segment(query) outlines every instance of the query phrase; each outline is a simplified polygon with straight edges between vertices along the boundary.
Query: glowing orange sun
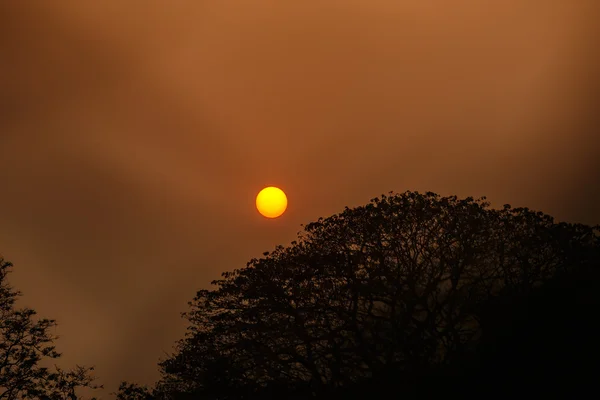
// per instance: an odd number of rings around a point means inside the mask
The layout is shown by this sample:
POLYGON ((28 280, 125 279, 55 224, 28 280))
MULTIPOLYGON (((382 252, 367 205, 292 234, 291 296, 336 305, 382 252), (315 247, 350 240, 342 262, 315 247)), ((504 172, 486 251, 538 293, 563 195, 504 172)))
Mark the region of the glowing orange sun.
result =
POLYGON ((256 206, 259 213, 268 218, 276 218, 282 215, 286 210, 288 202, 285 193, 280 189, 276 187, 266 187, 259 192, 256 198, 256 206))

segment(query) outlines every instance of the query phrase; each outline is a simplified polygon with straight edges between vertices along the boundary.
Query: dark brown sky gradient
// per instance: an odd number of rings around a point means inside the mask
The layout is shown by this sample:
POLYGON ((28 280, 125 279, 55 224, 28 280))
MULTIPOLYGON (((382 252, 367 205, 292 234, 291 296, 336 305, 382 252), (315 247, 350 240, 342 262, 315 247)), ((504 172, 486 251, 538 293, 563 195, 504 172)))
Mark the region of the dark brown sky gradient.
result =
POLYGON ((98 375, 111 391, 121 378, 150 384, 156 377, 156 362, 183 333, 184 323, 179 316, 196 292, 225 270, 242 267, 251 258, 293 239, 303 223, 358 205, 383 192, 413 190, 487 197, 496 205, 528 206, 572 222, 600 223, 600 151, 599 10, 598 0, 474 0, 252 1, 139 1, 115 2, 3 2, 0 6, 0 222, 0 252, 16 264, 13 283, 25 293, 22 302, 59 321, 60 346, 66 363, 96 364, 98 375), (254 208, 254 196, 264 185, 277 185, 289 194, 289 210, 281 219, 270 221, 260 218, 254 208))

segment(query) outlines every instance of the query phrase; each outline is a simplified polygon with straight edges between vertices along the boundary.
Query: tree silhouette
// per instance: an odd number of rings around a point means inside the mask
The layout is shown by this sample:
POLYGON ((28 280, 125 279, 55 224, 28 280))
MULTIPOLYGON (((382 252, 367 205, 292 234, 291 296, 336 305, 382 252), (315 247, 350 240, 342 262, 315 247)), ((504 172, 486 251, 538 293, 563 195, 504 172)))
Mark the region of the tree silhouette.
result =
POLYGON ((117 392, 112 394, 116 394, 116 400, 149 400, 153 398, 150 388, 143 386, 138 385, 134 383, 125 382, 121 382, 117 392))
POLYGON ((20 293, 12 288, 7 281, 7 276, 10 271, 12 264, 0 257, 0 399, 5 400, 25 399, 68 400, 76 399, 76 390, 83 387, 94 388, 101 388, 93 383, 94 379, 89 373, 94 369, 77 366, 72 370, 64 370, 58 367, 52 370, 40 365, 43 360, 59 359, 60 355, 55 349, 54 343, 55 337, 50 334, 49 330, 56 325, 55 321, 50 319, 35 319, 36 312, 28 308, 19 309, 15 308, 15 303, 20 293))
POLYGON ((433 193, 407 192, 373 199, 370 203, 306 225, 298 240, 287 247, 280 246, 260 259, 252 259, 245 268, 224 273, 213 290, 200 290, 184 315, 190 323, 186 337, 178 343, 174 354, 160 363, 162 377, 151 396, 167 399, 192 398, 214 399, 294 397, 360 393, 362 387, 372 395, 377 389, 373 381, 401 383, 405 394, 410 383, 425 382, 424 377, 457 375, 477 368, 479 356, 485 356, 500 337, 489 332, 501 332, 495 323, 513 310, 502 304, 532 297, 550 283, 584 271, 596 271, 600 246, 599 227, 554 222, 550 216, 524 208, 491 209, 485 199, 442 197, 433 193))

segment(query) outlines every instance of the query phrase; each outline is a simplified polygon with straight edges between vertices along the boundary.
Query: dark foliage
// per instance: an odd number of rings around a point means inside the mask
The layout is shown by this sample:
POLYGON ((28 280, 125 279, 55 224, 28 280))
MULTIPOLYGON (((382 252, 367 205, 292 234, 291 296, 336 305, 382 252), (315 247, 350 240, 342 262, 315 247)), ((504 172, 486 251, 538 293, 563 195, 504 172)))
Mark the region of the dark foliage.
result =
POLYGON ((71 370, 64 370, 58 367, 51 369, 41 366, 42 362, 59 358, 60 354, 55 349, 54 342, 56 338, 48 331, 56 325, 54 320, 44 319, 35 319, 36 312, 28 308, 19 309, 15 307, 15 303, 20 293, 12 288, 8 283, 6 278, 13 265, 0 257, 0 400, 34 399, 53 400, 75 400, 77 388, 101 388, 93 383, 94 379, 89 373, 94 369, 77 366, 71 370))
MULTIPOLYGON (((438 392, 490 398, 495 394, 518 395, 520 390, 538 391, 559 383, 562 375, 576 371, 596 373, 598 368, 583 366, 585 360, 597 362, 597 344, 588 339, 597 302, 596 288, 600 243, 598 228, 575 224, 557 223, 548 215, 523 208, 490 209, 484 199, 444 197, 431 193, 408 192, 374 199, 368 204, 307 225, 297 241, 249 262, 245 268, 222 274, 223 278, 213 283, 216 289, 199 291, 184 316, 191 322, 186 337, 179 342, 174 355, 160 363, 162 378, 153 390, 152 397, 168 399, 210 399, 335 397, 362 398, 427 396, 438 392)), ((151 394, 144 390, 141 397, 120 397, 140 399, 151 394)))
POLYGON ((113 393, 116 395, 116 400, 149 400, 153 398, 151 392, 149 388, 132 383, 126 382, 122 382, 119 387, 117 393, 113 393))

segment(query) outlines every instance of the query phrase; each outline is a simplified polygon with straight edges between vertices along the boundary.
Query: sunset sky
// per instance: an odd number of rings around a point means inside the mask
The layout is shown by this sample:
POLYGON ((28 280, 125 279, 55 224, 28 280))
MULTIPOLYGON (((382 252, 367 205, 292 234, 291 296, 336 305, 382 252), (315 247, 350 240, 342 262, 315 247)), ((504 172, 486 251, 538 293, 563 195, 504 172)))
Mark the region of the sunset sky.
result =
POLYGON ((529 206, 569 222, 600 223, 600 33, 598 0, 500 0, 180 1, 56 1, 40 2, 0 2, 0 254, 16 265, 10 282, 25 294, 19 303, 35 308, 42 316, 58 319, 58 350, 65 352, 60 365, 96 364, 98 380, 112 392, 121 379, 151 384, 158 376, 156 363, 184 333, 186 322, 179 317, 198 289, 205 288, 223 272, 244 266, 248 260, 294 239, 302 224, 362 204, 385 192, 415 190, 462 196, 486 196, 495 205, 529 206), (258 215, 254 203, 257 192, 269 184, 282 188, 290 200, 286 214, 272 221, 258 215))

